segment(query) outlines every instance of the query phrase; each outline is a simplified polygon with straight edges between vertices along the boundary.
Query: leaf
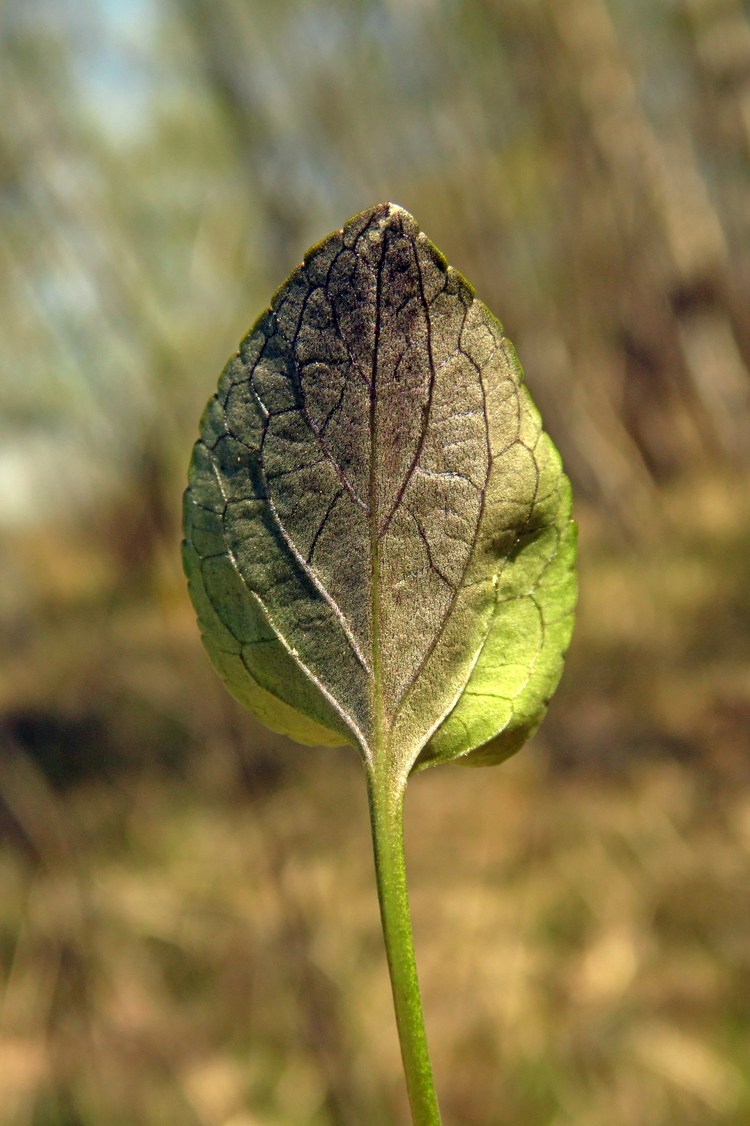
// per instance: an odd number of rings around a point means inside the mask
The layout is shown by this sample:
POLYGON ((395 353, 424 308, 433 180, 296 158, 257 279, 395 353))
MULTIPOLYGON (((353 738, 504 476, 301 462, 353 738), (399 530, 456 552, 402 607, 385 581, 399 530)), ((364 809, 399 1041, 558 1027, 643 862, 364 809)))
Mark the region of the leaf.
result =
POLYGON ((206 647, 230 691, 268 726, 303 743, 352 743, 370 764, 385 755, 400 774, 448 759, 495 763, 517 750, 539 724, 559 677, 573 622, 575 541, 569 484, 525 386, 515 351, 495 318, 401 208, 384 203, 360 214, 313 248, 276 294, 226 367, 201 420, 185 501, 184 564, 206 647))

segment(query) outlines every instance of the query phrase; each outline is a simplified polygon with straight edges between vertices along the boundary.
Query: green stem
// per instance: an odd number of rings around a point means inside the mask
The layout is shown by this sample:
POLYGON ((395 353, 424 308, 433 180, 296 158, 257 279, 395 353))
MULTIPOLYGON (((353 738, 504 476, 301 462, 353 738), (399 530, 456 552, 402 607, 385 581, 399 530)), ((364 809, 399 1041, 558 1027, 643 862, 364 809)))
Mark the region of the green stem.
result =
POLYGON ((386 770, 375 767, 368 774, 368 791, 379 904, 402 1057, 412 1117, 413 1126, 440 1126, 441 1122, 426 1039, 423 1013, 414 952, 405 867, 403 825, 404 783, 395 780, 386 770))

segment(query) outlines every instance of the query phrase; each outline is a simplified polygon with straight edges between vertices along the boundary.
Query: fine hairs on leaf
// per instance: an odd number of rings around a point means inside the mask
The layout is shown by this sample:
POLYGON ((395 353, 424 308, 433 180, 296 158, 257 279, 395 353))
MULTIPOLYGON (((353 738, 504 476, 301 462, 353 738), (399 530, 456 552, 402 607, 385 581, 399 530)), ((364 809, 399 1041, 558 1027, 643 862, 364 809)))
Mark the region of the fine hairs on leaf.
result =
POLYGON ((539 725, 559 678, 571 633, 576 592, 575 538, 569 482, 525 386, 519 361, 499 322, 401 207, 386 202, 363 212, 312 248, 275 295, 225 368, 202 417, 185 496, 183 560, 206 649, 230 692, 268 727, 305 744, 352 745, 362 758, 367 778, 381 914, 412 1117, 417 1126, 440 1123, 428 1055, 413 950, 403 857, 403 795, 410 774, 445 761, 482 765, 501 762, 520 748, 539 725))

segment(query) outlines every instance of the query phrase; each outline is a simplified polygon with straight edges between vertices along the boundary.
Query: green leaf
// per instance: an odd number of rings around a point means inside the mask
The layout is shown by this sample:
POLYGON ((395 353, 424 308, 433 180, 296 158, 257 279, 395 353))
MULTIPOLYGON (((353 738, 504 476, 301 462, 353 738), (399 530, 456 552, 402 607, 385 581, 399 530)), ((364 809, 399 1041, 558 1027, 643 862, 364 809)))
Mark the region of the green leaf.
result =
POLYGON ((501 326, 403 209, 384 203, 359 215, 313 248, 276 294, 225 369, 202 419, 185 499, 184 564, 206 647, 230 691, 268 726, 304 743, 352 743, 370 765, 385 757, 399 776, 443 760, 494 763, 515 752, 538 726, 561 672, 575 601, 575 530, 570 518, 570 487, 524 384, 521 368, 501 326))

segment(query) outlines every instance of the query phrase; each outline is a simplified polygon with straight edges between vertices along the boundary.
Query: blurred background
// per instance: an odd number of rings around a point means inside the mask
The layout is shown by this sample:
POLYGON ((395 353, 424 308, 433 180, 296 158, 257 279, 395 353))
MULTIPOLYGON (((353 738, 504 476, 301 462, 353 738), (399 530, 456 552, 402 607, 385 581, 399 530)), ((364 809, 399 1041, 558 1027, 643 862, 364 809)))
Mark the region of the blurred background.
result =
POLYGON ((5 1126, 389 1126, 407 1117, 372 875, 364 783, 354 752, 299 749, 263 731, 228 698, 202 650, 179 565, 181 491, 200 412, 227 357, 307 247, 365 207, 387 198, 404 205, 504 323, 525 364, 528 382, 574 482, 581 536, 580 619, 560 691, 532 745, 501 769, 428 771, 411 785, 406 822, 416 939, 436 1075, 446 1123, 464 1126, 699 1126, 750 1122, 750 13, 742 0, 274 0, 6 0, 0 15, 0 874, 0 1119, 5 1126))

